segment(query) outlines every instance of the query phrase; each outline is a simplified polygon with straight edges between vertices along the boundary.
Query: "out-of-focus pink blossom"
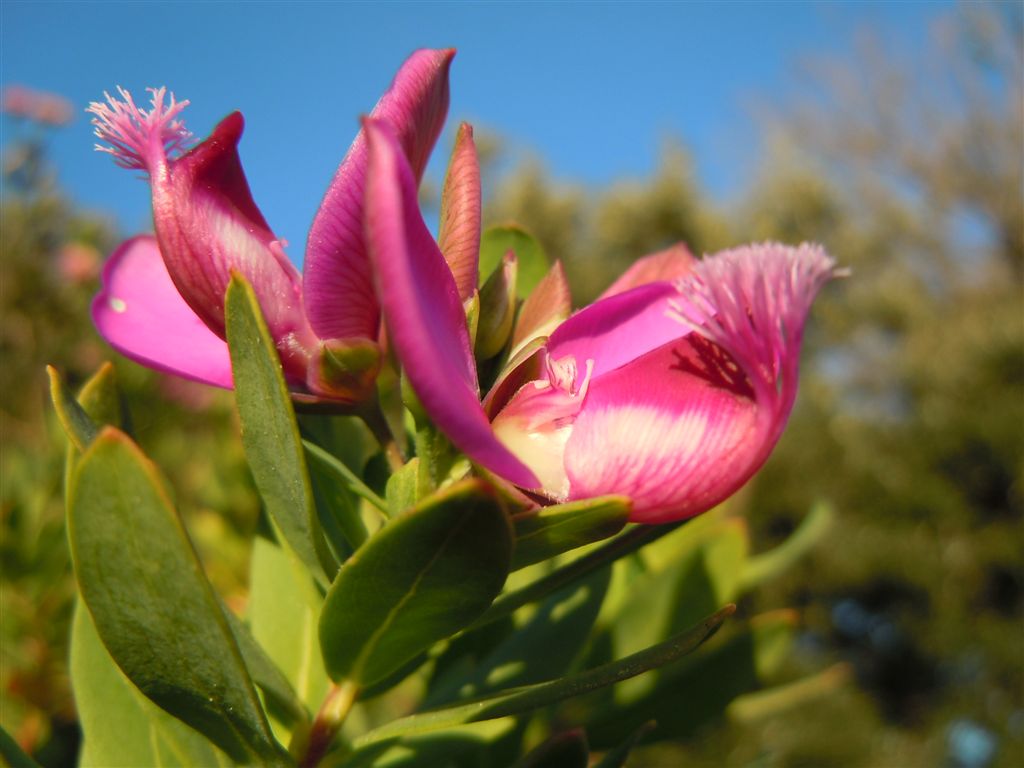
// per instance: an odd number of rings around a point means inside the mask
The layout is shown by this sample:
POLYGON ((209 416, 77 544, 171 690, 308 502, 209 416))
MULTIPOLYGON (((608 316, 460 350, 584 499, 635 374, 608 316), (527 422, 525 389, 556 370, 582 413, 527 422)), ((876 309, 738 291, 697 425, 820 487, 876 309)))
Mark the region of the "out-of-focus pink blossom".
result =
POLYGON ((20 85, 11 85, 4 88, 0 97, 0 111, 10 116, 33 121, 45 125, 59 127, 67 124, 71 121, 73 112, 71 103, 65 98, 55 93, 34 90, 20 85))

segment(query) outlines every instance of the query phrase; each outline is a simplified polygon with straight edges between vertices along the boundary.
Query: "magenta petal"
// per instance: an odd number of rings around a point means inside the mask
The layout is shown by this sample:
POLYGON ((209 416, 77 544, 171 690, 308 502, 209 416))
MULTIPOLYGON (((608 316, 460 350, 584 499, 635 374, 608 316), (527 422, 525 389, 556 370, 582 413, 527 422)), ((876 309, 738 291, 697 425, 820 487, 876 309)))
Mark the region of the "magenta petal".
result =
POLYGON ((672 303, 678 296, 677 290, 671 283, 661 282, 648 284, 600 301, 585 308, 561 324, 550 336, 548 347, 550 357, 554 360, 561 360, 571 355, 582 369, 588 359, 594 362, 593 377, 615 369, 647 352, 688 333, 689 329, 673 316, 672 303))
POLYGON ((271 334, 278 342, 290 335, 304 347, 311 343, 302 305, 301 276, 284 253, 253 200, 238 156, 237 145, 243 130, 243 117, 237 112, 222 120, 207 139, 178 159, 170 161, 165 172, 157 172, 151 178, 156 235, 169 272, 182 297, 216 334, 224 335, 223 299, 233 269, 245 276, 258 296, 271 334))
POLYGON ((95 325, 103 338, 122 354, 146 366, 205 383, 231 389, 233 384, 230 360, 226 343, 211 331, 183 300, 170 278, 155 239, 151 236, 140 236, 124 242, 108 260, 103 273, 103 288, 93 301, 92 314, 95 325))
MULTIPOLYGON (((312 224, 306 247, 304 285, 306 308, 313 329, 320 338, 377 338, 379 312, 364 240, 363 219, 364 193, 367 164, 366 130, 360 132, 338 169, 312 224)), ((417 184, 442 127, 449 102, 448 71, 454 50, 419 50, 403 64, 391 86, 371 113, 371 118, 383 120, 391 125, 412 168, 417 184)))
POLYGON ((684 243, 678 243, 666 249, 639 259, 633 264, 607 289, 602 293, 597 301, 621 293, 637 286, 659 281, 672 281, 687 275, 694 267, 697 262, 684 243))
POLYGON ((364 129, 368 140, 369 170, 367 179, 366 220, 367 242, 390 340, 423 407, 436 424, 469 458, 520 486, 531 488, 538 484, 532 473, 496 439, 479 401, 476 371, 463 308, 452 274, 423 221, 418 207, 415 179, 399 143, 385 123, 367 119, 364 129))
POLYGON ((703 512, 734 493, 764 461, 774 443, 767 444, 772 432, 770 421, 759 417, 759 408, 771 409, 771 404, 757 403, 744 376, 735 372, 735 363, 717 347, 700 337, 695 336, 667 345, 611 373, 591 381, 586 400, 565 447, 565 465, 570 484, 571 500, 613 493, 628 495, 633 501, 632 521, 651 523, 684 518, 703 512))

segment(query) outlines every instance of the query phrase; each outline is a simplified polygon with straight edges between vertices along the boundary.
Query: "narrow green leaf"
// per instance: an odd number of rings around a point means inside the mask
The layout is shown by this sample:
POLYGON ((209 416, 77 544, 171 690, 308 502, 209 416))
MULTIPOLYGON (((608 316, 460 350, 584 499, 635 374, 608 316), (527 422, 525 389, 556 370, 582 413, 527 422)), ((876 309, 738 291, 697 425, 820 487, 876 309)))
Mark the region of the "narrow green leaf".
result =
POLYGON ((744 589, 749 589, 773 578, 789 569, 818 543, 832 526, 835 516, 832 506, 825 502, 817 502, 796 530, 778 547, 750 559, 742 573, 742 584, 744 589))
POLYGON ((326 585, 333 578, 337 565, 330 553, 319 526, 314 498, 294 412, 276 349, 265 324, 254 291, 238 274, 232 276, 225 300, 225 319, 244 448, 255 482, 268 512, 277 525, 287 543, 321 583, 326 585))
POLYGON ((95 438, 98 431, 96 423, 86 412, 76 399, 56 369, 52 366, 47 366, 47 371, 50 383, 50 394, 59 420, 68 438, 79 452, 85 451, 95 438))
POLYGON ((510 249, 515 253, 518 264, 518 272, 516 282, 516 293, 519 299, 527 298, 547 272, 550 266, 549 260, 540 244, 522 228, 514 224, 492 227, 483 232, 481 241, 479 273, 481 281, 486 280, 501 263, 502 259, 510 249))
POLYGON ((606 593, 611 571, 606 568, 593 574, 585 580, 564 589, 545 600, 528 620, 483 658, 472 664, 471 671, 467 674, 460 665, 454 665, 450 673, 433 682, 421 708, 433 708, 457 699, 477 698, 496 691, 557 678, 569 670, 585 645, 606 593))
POLYGON ((613 562, 670 533, 689 521, 682 521, 660 526, 637 525, 583 556, 521 588, 501 596, 470 628, 475 628, 506 617, 524 605, 537 601, 613 562))
POLYGON ((488 360, 496 355, 505 347, 511 336, 517 304, 516 288, 518 267, 516 256, 506 254, 499 263, 499 267, 490 275, 479 291, 479 302, 480 306, 475 335, 474 351, 477 360, 488 360))
POLYGON ((507 576, 511 555, 511 531, 506 515, 490 488, 480 481, 470 480, 451 485, 421 502, 409 512, 392 520, 361 548, 357 556, 344 563, 328 594, 320 619, 320 639, 327 670, 334 681, 347 680, 363 687, 383 678, 438 641, 458 631, 483 612, 499 592, 507 576))
POLYGON ((690 738, 702 728, 721 719, 731 701, 741 694, 758 689, 778 668, 791 647, 796 615, 791 611, 776 611, 757 616, 677 666, 663 671, 655 687, 634 699, 619 695, 588 716, 573 712, 574 717, 584 717, 594 748, 612 748, 645 723, 654 719, 658 724, 651 734, 651 741, 690 738))
POLYGON ((158 707, 142 694, 119 669, 103 645, 87 609, 80 602, 76 607, 71 630, 70 669, 76 707, 83 734, 84 747, 78 764, 83 768, 103 768, 113 766, 231 766, 233 762, 200 733, 158 707))
POLYGON ((78 394, 77 401, 96 424, 115 426, 130 435, 130 418, 117 384, 115 367, 110 363, 105 361, 85 383, 78 394))
POLYGON ((697 626, 664 642, 633 655, 569 677, 511 690, 472 702, 414 715, 394 721, 372 731, 355 740, 353 744, 358 749, 392 738, 427 732, 462 724, 528 713, 538 708, 594 691, 668 664, 694 651, 717 630, 724 620, 735 611, 735 605, 730 605, 710 616, 697 626))
POLYGON ((341 461, 319 446, 307 440, 302 440, 302 444, 310 458, 321 468, 332 475, 336 482, 343 483, 351 492, 367 501, 379 510, 388 511, 388 504, 363 482, 357 474, 341 461))
POLYGON ((513 570, 546 560, 563 553, 617 534, 627 523, 631 507, 629 498, 621 496, 607 496, 548 507, 534 514, 523 515, 514 520, 516 543, 513 561, 513 570))
POLYGON ((727 714, 732 721, 748 724, 754 724, 769 718, 785 714, 800 706, 834 695, 837 690, 850 682, 852 670, 848 663, 838 663, 820 672, 789 683, 742 695, 733 700, 727 709, 727 714))
POLYGON ((279 719, 289 726, 309 719, 309 714, 289 681, 253 636, 249 628, 229 609, 223 607, 224 613, 250 677, 263 693, 269 710, 279 719))
POLYGON ((129 679, 159 706, 200 731, 236 760, 251 761, 253 757, 273 765, 287 762, 273 738, 245 666, 223 612, 154 466, 124 434, 109 426, 98 435, 75 468, 69 493, 69 538, 79 587, 105 646, 129 679))
POLYGON ((317 625, 322 599, 308 572, 293 554, 258 536, 254 541, 250 573, 250 595, 248 615, 252 635, 290 682, 295 693, 310 711, 315 712, 323 701, 329 683, 322 661, 317 633, 317 625))
POLYGON ((517 728, 517 722, 511 718, 504 718, 450 728, 408 738, 379 742, 346 757, 341 763, 341 768, 423 768, 427 766, 451 766, 458 765, 475 766, 502 765, 489 760, 489 749, 492 745, 509 737, 517 728))

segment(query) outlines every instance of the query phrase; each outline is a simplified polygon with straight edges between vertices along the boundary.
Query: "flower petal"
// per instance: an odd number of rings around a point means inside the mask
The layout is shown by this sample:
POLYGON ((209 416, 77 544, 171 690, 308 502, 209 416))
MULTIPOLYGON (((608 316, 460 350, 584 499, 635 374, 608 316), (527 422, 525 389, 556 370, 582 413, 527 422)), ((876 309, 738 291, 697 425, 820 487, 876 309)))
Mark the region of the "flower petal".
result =
POLYGON ((757 417, 759 406, 745 377, 736 371, 735 363, 719 348, 695 334, 648 353, 637 360, 591 382, 586 401, 578 416, 565 446, 565 465, 570 487, 569 499, 582 499, 611 493, 628 495, 633 501, 632 521, 650 523, 681 519, 703 512, 730 495, 751 476, 767 456, 772 445, 765 446, 768 424, 757 417))
POLYGON ((224 336, 224 296, 232 271, 238 271, 250 282, 258 298, 271 334, 276 341, 287 374, 300 380, 304 379, 308 350, 316 346, 302 307, 301 278, 253 201, 236 149, 244 126, 241 114, 236 112, 223 120, 205 141, 169 164, 165 173, 157 173, 151 178, 155 230, 169 274, 186 302, 217 335, 224 336))
POLYGON ((464 302, 477 289, 481 231, 481 191, 480 170, 471 126, 467 123, 461 123, 443 187, 438 244, 452 272, 460 297, 464 302))
POLYGON ((800 347, 807 314, 818 289, 839 271, 819 246, 805 245, 795 248, 769 243, 730 250, 704 260, 675 285, 679 295, 671 302, 675 318, 693 332, 605 375, 592 379, 586 400, 566 444, 565 458, 571 498, 584 498, 611 492, 627 494, 635 501, 632 519, 643 522, 661 522, 696 515, 730 496, 762 465, 775 445, 789 417, 796 394, 800 347))
POLYGON ((566 320, 550 336, 548 347, 550 358, 557 360, 572 356, 581 367, 590 359, 594 362, 593 376, 600 376, 688 332, 673 315, 672 303, 678 296, 676 288, 669 282, 659 282, 641 286, 592 304, 566 320))
POLYGON ((363 124, 370 155, 366 189, 366 229, 367 243, 391 343, 423 407, 436 424, 468 457, 520 486, 536 487, 534 475, 496 439, 480 404, 474 359, 462 305, 451 271, 423 221, 417 203, 415 179, 396 137, 385 122, 369 119, 363 124))
POLYGON ((660 281, 672 281, 682 277, 689 273, 697 262, 684 243, 677 243, 669 248, 641 258, 632 265, 607 289, 602 293, 597 301, 621 293, 643 284, 660 281))
MULTIPOLYGON (((306 309, 313 329, 322 338, 378 337, 379 311, 364 239, 363 212, 367 162, 367 141, 364 129, 359 134, 339 167, 315 217, 307 242, 304 268, 306 309)), ((432 148, 440 132, 448 107, 448 71, 454 50, 421 50, 414 53, 403 65, 392 84, 371 113, 371 118, 387 121, 396 134, 418 183, 432 148)))
POLYGON ((156 242, 152 236, 139 236, 125 242, 111 256, 103 270, 103 287, 92 303, 92 319, 103 338, 122 354, 146 366, 205 383, 230 389, 233 385, 230 360, 226 343, 211 331, 184 301, 171 280, 156 242))

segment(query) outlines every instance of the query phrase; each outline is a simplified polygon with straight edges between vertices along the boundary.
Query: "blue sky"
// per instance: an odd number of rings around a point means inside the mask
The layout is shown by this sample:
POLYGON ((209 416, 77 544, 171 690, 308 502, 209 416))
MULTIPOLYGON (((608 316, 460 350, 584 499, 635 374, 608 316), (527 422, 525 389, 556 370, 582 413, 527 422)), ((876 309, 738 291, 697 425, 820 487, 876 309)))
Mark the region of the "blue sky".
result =
MULTIPOLYGON (((505 136, 513 150, 534 152, 559 179, 596 183, 651 174, 664 138, 678 136, 694 154, 701 180, 715 194, 723 197, 742 184, 755 156, 756 128, 747 106, 785 95, 799 60, 815 55, 852 55, 855 29, 876 26, 905 53, 922 48, 930 21, 950 7, 947 2, 631 3, 362 3, 94 2, 59 3, 0 1, 0 81, 58 92, 76 104, 75 123, 53 134, 51 149, 64 186, 78 203, 114 214, 125 234, 149 228, 148 191, 136 174, 116 168, 107 156, 90 151, 93 143, 84 106, 119 84, 141 95, 147 85, 164 85, 192 103, 184 115, 190 130, 203 137, 224 114, 240 108, 248 123, 240 151, 256 199, 277 234, 293 243, 288 252, 300 261, 306 231, 326 186, 356 132, 358 115, 369 111, 406 55, 417 47, 456 47, 449 129, 463 119, 505 136)), ((431 169, 439 178, 452 136, 444 134, 431 169)), ((16 127, 4 120, 3 141, 15 136, 16 127)))

